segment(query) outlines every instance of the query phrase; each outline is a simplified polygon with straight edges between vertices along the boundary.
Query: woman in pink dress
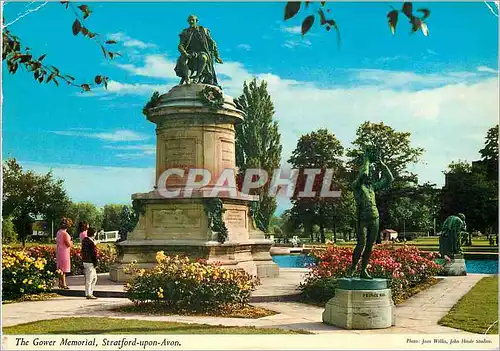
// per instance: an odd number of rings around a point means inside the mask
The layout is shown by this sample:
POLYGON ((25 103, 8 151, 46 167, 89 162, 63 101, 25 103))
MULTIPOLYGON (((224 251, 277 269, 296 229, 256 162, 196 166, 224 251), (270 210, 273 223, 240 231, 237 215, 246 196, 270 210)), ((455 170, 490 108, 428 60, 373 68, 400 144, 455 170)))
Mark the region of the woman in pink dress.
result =
POLYGON ((72 223, 70 219, 64 217, 61 221, 60 228, 57 233, 56 240, 56 261, 57 269, 63 271, 59 278, 59 288, 64 289, 70 289, 66 284, 66 274, 71 271, 70 254, 70 250, 72 246, 72 241, 70 236, 67 232, 67 229, 71 227, 72 223))
POLYGON ((84 221, 82 221, 78 223, 79 229, 79 237, 80 243, 82 242, 85 237, 87 237, 87 231, 89 227, 89 226, 88 222, 84 221))

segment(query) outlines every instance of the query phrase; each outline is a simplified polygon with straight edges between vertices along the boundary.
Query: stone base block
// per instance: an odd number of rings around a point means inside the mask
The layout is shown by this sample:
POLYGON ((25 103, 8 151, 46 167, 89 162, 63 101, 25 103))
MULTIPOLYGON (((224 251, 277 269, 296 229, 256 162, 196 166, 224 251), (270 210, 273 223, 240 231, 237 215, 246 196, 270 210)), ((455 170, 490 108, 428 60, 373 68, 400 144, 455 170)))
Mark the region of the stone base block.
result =
POLYGON ((443 268, 444 272, 444 275, 449 276, 463 276, 467 275, 466 269, 465 260, 462 255, 455 255, 448 264, 446 262, 443 268))
POLYGON ((279 275, 279 267, 276 263, 272 262, 260 262, 258 261, 254 263, 256 263, 257 271, 257 276, 260 278, 271 278, 278 277, 279 275))
POLYGON ((192 259, 205 259, 211 262, 219 262, 224 267, 232 269, 243 269, 248 273, 260 278, 271 277, 277 277, 279 274, 279 266, 273 262, 268 250, 268 245, 264 245, 258 240, 251 240, 245 243, 226 243, 222 244, 215 242, 195 242, 163 241, 159 240, 155 241, 148 240, 144 241, 124 241, 118 245, 119 259, 117 264, 113 265, 110 269, 110 280, 118 282, 123 282, 133 277, 125 272, 127 265, 135 261, 138 268, 151 268, 155 263, 156 252, 162 251, 167 255, 172 255, 186 256, 192 259))
POLYGON ((375 287, 382 285, 381 279, 369 281, 362 279, 353 279, 349 282, 340 282, 340 285, 349 285, 352 289, 336 289, 335 295, 326 305, 322 317, 323 323, 334 325, 346 329, 376 329, 389 328, 395 324, 395 307, 391 297, 391 290, 387 288, 381 289, 370 289, 372 284, 375 287), (364 290, 356 289, 360 287, 364 290))

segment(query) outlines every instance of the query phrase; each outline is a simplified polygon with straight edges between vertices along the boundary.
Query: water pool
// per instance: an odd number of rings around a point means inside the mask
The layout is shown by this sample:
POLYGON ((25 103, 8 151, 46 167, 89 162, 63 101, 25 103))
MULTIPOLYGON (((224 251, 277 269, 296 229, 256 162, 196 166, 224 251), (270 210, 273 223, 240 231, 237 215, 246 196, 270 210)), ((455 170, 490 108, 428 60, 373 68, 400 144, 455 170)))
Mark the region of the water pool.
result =
POLYGON ((496 274, 498 274, 499 269, 498 262, 499 261, 493 260, 469 260, 465 260, 467 272, 470 273, 496 274))
MULTIPOLYGON (((300 254, 294 255, 276 255, 272 256, 273 261, 278 264, 279 267, 286 268, 303 268, 310 264, 314 263, 314 260, 310 257, 306 255, 300 254)), ((496 274, 498 274, 498 261, 494 260, 466 260, 466 268, 468 273, 496 274)))

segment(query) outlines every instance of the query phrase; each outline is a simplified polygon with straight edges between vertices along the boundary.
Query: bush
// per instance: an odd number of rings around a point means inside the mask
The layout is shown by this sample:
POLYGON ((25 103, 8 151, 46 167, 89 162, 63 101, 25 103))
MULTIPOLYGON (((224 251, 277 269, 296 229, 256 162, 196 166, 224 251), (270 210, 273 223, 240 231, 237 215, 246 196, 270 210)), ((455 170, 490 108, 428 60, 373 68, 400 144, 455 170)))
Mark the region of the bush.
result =
MULTIPOLYGON (((98 265, 96 268, 97 273, 104 273, 109 272, 110 267, 116 260, 116 253, 115 249, 108 245, 101 245, 97 244, 98 265)), ((47 268, 55 272, 56 268, 56 259, 55 246, 41 245, 28 248, 26 249, 32 257, 41 257, 47 259, 47 268)), ((81 247, 73 247, 71 250, 71 270, 72 274, 77 275, 83 274, 83 264, 81 256, 81 247)))
MULTIPOLYGON (((368 266, 368 271, 374 278, 384 278, 389 280, 393 300, 397 300, 404 295, 410 289, 421 283, 428 281, 431 277, 436 276, 441 270, 441 266, 433 261, 439 254, 422 252, 415 246, 406 246, 396 247, 391 244, 382 244, 374 247, 368 266)), ((301 287, 302 291, 310 296, 315 302, 323 302, 334 296, 333 284, 329 280, 345 277, 352 261, 353 247, 338 247, 330 244, 326 249, 313 250, 310 255, 317 261, 312 267, 301 287), (314 286, 325 289, 323 293, 316 292, 311 294, 314 286), (333 291, 332 296, 327 296, 333 291)))
POLYGON ((335 295, 335 290, 337 287, 337 280, 334 278, 323 278, 321 279, 317 279, 310 282, 302 287, 302 295, 305 300, 320 303, 325 303, 335 295))
POLYGON ((4 300, 10 300, 19 298, 24 295, 31 294, 36 294, 46 292, 51 290, 53 286, 55 276, 55 270, 48 269, 46 259, 42 257, 32 257, 28 251, 21 250, 4 247, 2 251, 2 296, 4 300))
POLYGON ((162 251, 157 253, 156 258, 157 264, 151 269, 138 269, 132 264, 128 272, 135 274, 134 278, 125 285, 127 297, 136 304, 149 303, 161 304, 170 309, 180 311, 193 311, 202 312, 216 311, 229 308, 235 305, 247 305, 251 292, 257 287, 258 279, 241 270, 223 268, 217 264, 208 263, 202 260, 194 262, 187 258, 165 256, 162 251))
POLYGON ((14 224, 11 219, 12 218, 8 217, 3 219, 2 220, 2 243, 4 244, 15 243, 17 240, 18 234, 16 233, 14 224))

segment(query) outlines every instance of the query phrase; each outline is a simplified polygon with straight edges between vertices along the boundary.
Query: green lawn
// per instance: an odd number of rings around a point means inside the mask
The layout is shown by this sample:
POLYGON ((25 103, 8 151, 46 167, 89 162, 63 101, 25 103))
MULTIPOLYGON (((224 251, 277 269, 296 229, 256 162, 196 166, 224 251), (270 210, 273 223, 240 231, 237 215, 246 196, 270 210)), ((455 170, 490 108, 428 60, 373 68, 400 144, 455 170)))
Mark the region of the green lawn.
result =
MULTIPOLYGON (((422 250, 427 251, 439 251, 439 237, 421 237, 414 240, 408 241, 407 240, 406 245, 410 245, 415 246, 422 250)), ((489 241, 485 238, 473 238, 471 246, 462 246, 464 252, 498 252, 498 246, 489 247, 489 241)), ((340 243, 336 244, 342 246, 350 246, 354 247, 356 245, 356 241, 348 241, 340 243)), ((311 244, 306 244, 306 247, 318 247, 327 246, 324 244, 315 243, 311 244)), ((398 243, 393 243, 397 246, 401 246, 405 243, 400 242, 398 243)))
POLYGON ((496 320, 497 322, 488 332, 488 334, 498 334, 498 280, 498 276, 484 277, 464 296, 457 303, 446 316, 442 318, 438 323, 442 325, 475 333, 484 333, 496 320))
POLYGON ((274 328, 236 327, 214 326, 203 324, 193 324, 169 322, 163 322, 129 319, 98 318, 86 317, 79 318, 64 318, 40 321, 3 328, 3 333, 20 335, 25 334, 135 334, 312 334, 304 330, 292 331, 274 328))

